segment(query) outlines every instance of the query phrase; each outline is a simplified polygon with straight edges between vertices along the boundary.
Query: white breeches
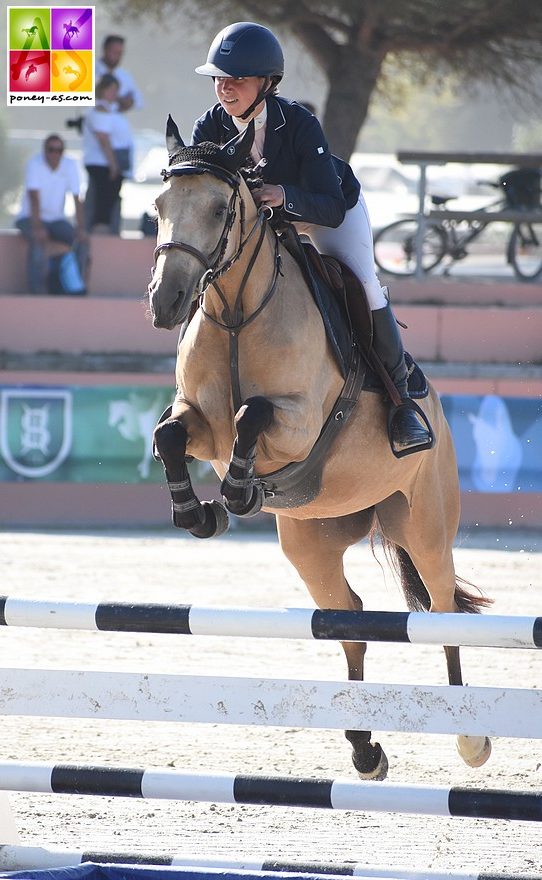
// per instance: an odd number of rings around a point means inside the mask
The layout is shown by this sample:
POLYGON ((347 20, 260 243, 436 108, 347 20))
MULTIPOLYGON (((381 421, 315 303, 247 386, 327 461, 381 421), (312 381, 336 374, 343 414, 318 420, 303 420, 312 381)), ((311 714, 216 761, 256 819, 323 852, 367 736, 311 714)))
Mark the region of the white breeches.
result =
POLYGON ((339 227, 334 228, 303 222, 293 223, 299 234, 307 235, 319 252, 335 257, 345 263, 362 283, 366 293, 371 311, 384 308, 388 302, 386 289, 382 288, 375 270, 372 232, 368 211, 362 192, 360 192, 358 202, 346 212, 345 218, 339 227))

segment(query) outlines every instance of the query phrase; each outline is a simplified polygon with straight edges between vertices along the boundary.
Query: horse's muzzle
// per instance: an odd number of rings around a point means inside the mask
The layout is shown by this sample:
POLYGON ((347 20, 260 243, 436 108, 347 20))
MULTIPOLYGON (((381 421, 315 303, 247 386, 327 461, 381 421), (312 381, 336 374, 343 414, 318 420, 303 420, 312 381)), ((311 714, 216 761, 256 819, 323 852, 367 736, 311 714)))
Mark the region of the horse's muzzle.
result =
POLYGON ((183 321, 188 311, 186 295, 184 291, 179 291, 172 302, 162 303, 156 293, 152 288, 152 283, 148 289, 150 310, 152 315, 153 326, 157 328, 172 329, 183 321))

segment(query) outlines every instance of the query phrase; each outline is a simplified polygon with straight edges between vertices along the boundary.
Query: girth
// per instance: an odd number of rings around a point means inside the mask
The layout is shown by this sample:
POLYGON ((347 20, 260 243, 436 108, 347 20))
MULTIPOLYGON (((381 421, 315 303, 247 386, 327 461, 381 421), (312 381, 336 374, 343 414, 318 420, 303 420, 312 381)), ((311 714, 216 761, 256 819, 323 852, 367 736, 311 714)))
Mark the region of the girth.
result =
POLYGON ((363 385, 365 373, 365 365, 356 346, 354 344, 347 376, 340 394, 333 407, 308 457, 300 462, 294 462, 273 473, 255 477, 255 482, 263 488, 265 497, 264 508, 293 508, 305 505, 314 500, 320 492, 323 466, 331 446, 350 417, 358 401, 363 385))

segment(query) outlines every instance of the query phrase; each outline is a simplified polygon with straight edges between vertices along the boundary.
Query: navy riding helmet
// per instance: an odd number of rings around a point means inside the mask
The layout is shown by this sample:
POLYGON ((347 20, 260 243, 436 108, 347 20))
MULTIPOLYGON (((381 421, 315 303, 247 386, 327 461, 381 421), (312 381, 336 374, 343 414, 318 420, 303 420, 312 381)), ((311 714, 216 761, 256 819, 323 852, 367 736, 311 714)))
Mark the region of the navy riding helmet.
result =
POLYGON ((272 32, 264 26, 251 22, 237 22, 226 27, 217 34, 210 47, 206 63, 196 68, 197 73, 208 76, 245 77, 254 76, 272 78, 276 84, 282 79, 284 71, 284 58, 280 44, 272 32))

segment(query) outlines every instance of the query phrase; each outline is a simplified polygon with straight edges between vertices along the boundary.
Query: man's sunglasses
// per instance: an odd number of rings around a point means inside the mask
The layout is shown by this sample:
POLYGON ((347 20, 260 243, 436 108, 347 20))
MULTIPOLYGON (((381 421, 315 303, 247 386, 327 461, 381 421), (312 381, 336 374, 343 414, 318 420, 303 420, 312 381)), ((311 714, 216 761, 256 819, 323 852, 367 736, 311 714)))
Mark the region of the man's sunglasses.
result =
POLYGON ((46 149, 47 152, 54 153, 62 153, 63 151, 63 147, 59 147, 49 146, 46 149))

